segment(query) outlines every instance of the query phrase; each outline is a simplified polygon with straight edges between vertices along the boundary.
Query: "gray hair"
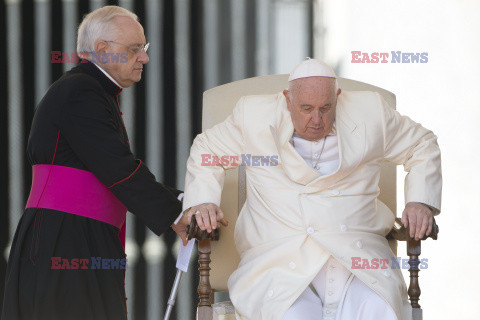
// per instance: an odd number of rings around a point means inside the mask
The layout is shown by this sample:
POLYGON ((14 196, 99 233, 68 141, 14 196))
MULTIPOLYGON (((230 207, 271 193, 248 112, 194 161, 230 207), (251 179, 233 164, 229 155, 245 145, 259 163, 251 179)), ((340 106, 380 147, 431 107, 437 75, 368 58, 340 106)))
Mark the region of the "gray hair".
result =
POLYGON ((112 37, 116 30, 116 26, 112 22, 113 19, 120 16, 129 17, 136 21, 139 21, 138 16, 128 10, 118 6, 105 6, 95 10, 85 16, 78 28, 77 45, 77 52, 80 53, 94 52, 97 41, 112 37))

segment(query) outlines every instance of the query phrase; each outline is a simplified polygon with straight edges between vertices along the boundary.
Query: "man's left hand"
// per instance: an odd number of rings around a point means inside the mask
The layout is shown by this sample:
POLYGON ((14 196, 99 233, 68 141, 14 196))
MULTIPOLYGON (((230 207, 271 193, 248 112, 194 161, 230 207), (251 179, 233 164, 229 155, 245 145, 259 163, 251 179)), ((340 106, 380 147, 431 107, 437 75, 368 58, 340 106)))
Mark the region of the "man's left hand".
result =
POLYGON ((405 227, 405 228, 410 227, 409 232, 411 238, 415 238, 416 241, 422 238, 426 235, 430 235, 433 225, 433 216, 432 212, 429 207, 424 204, 416 202, 410 202, 406 204, 406 205, 402 215, 402 221, 405 227))
POLYGON ((185 246, 188 244, 187 233, 187 229, 189 225, 189 220, 187 220, 186 221, 185 216, 182 215, 182 219, 176 224, 172 224, 172 228, 180 237, 184 246, 185 246))

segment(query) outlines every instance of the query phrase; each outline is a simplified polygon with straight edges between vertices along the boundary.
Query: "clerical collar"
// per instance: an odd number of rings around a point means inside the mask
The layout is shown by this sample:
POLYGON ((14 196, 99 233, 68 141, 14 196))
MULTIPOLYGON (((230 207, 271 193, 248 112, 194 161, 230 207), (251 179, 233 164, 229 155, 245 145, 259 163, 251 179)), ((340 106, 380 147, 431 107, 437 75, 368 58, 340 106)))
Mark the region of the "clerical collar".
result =
POLYGON ((96 63, 92 63, 101 71, 113 82, 120 88, 123 89, 123 87, 122 87, 115 81, 113 77, 112 77, 102 68, 97 64, 96 63))
POLYGON ((79 65, 80 69, 82 70, 97 80, 106 91, 108 93, 113 96, 117 96, 122 91, 122 87, 118 85, 116 81, 101 68, 93 63, 87 60, 83 60, 79 65))

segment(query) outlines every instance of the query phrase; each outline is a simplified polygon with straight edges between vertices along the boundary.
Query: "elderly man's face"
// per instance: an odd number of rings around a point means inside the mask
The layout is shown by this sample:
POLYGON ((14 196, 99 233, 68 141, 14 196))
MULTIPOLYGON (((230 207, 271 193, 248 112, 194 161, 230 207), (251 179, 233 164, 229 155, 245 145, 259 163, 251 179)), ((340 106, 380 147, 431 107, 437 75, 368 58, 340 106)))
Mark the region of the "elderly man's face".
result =
POLYGON ((299 136, 307 140, 314 141, 324 138, 332 130, 335 119, 337 98, 341 91, 339 88, 335 93, 335 79, 324 77, 310 77, 293 80, 290 84, 289 90, 283 92, 287 102, 287 107, 290 112, 295 131, 299 136))
POLYGON ((96 63, 99 65, 118 82, 121 86, 125 88, 130 86, 134 83, 140 81, 144 64, 148 63, 149 59, 147 54, 142 50, 135 52, 140 47, 144 46, 146 42, 143 28, 139 22, 127 17, 116 17, 112 22, 116 27, 115 36, 111 39, 101 39, 107 41, 98 41, 95 48, 97 52, 109 54, 120 54, 118 61, 107 61, 107 63, 96 63), (125 55, 129 60, 124 59, 125 55))

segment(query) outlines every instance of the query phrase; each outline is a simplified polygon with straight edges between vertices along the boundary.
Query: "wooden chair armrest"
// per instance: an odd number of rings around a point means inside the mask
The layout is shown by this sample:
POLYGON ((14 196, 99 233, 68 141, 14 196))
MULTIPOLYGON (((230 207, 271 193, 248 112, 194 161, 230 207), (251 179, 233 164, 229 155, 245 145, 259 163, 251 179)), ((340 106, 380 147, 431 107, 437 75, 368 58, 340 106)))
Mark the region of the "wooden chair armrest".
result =
POLYGON ((192 219, 190 224, 187 228, 187 239, 189 240, 193 239, 197 239, 199 242, 205 239, 215 240, 219 240, 219 235, 220 229, 216 229, 211 231, 213 232, 209 233, 207 231, 201 230, 197 224, 196 219, 192 219))

